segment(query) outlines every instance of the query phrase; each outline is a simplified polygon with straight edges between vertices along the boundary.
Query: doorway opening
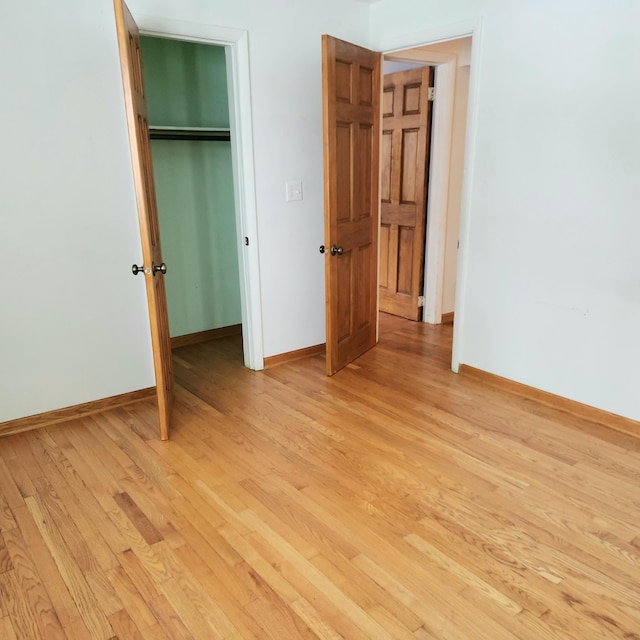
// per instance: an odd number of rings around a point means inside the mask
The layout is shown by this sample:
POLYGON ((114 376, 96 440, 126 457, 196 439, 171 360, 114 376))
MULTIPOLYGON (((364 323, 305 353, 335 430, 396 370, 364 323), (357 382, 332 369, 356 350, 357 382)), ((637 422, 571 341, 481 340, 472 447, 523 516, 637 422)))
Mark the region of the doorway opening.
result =
MULTIPOLYGON (((482 19, 473 19, 462 22, 381 40, 377 44, 377 49, 385 53, 385 57, 416 62, 416 57, 425 62, 432 61, 438 65, 436 75, 436 92, 450 100, 453 84, 451 80, 455 68, 450 60, 436 60, 435 56, 447 55, 435 49, 457 40, 470 38, 468 93, 466 129, 462 146, 464 150, 463 178, 459 195, 460 207, 454 310, 455 314, 452 343, 451 370, 457 372, 461 363, 465 328, 465 311, 464 307, 468 253, 467 241, 470 221, 469 200, 470 186, 473 179, 473 152, 475 137, 477 108, 478 62, 482 35, 482 19), (433 47, 433 51, 426 53, 419 50, 433 47)), ((442 238, 444 230, 442 223, 444 212, 441 199, 439 204, 431 193, 430 216, 428 226, 429 240, 427 249, 426 288, 437 291, 443 270, 437 266, 442 265, 443 254, 437 250, 431 252, 431 241, 442 238), (428 268, 435 263, 436 269, 428 268)), ((443 171, 450 163, 435 161, 440 149, 445 154, 449 146, 436 144, 435 139, 432 148, 432 167, 431 176, 432 186, 437 181, 444 180, 443 172, 436 174, 436 167, 443 171)), ((434 136, 443 135, 448 128, 439 124, 439 116, 451 111, 437 107, 434 124, 434 136)), ((430 319, 438 316, 437 304, 441 298, 436 295, 434 299, 436 307, 429 310, 427 298, 427 314, 430 319)), ((443 241, 435 246, 445 246, 443 241)))
POLYGON ((163 260, 169 265, 165 279, 170 336, 172 348, 205 342, 232 335, 241 335, 242 321, 231 142, 224 47, 214 45, 141 35, 141 51, 163 260))
MULTIPOLYGON (((325 241, 332 248, 325 260, 326 322, 327 329, 326 368, 328 375, 332 375, 377 344, 379 332, 378 297, 380 206, 384 188, 380 186, 382 133, 382 57, 403 61, 431 63, 437 67, 436 100, 439 93, 441 105, 435 105, 429 177, 430 189, 428 209, 425 287, 425 322, 437 324, 442 321, 442 292, 447 211, 457 56, 452 53, 416 51, 426 46, 471 35, 472 60, 477 60, 479 23, 475 22, 410 37, 402 36, 377 45, 384 54, 327 35, 323 35, 323 129, 325 173, 325 241)), ((464 282, 468 228, 468 199, 469 173, 465 169, 462 181, 460 227, 457 263, 461 264, 462 283, 456 282, 455 320, 451 351, 451 369, 457 372, 460 361, 461 328, 464 322, 464 282)), ((470 71, 469 94, 472 104, 463 148, 468 150, 473 139, 476 71, 470 71)), ((415 104, 416 98, 414 94, 405 104, 415 104)), ((397 224, 400 225, 403 211, 399 211, 397 224)), ((406 94, 416 92, 408 85, 406 94)), ((418 178, 408 183, 418 184, 418 178)))
POLYGON ((415 321, 422 320, 424 264, 430 146, 433 85, 433 66, 383 61, 380 161, 379 283, 378 294, 380 311, 415 321))
MULTIPOLYGON (((463 181, 464 177, 466 128, 470 78, 472 36, 463 37, 385 54, 383 68, 384 74, 433 66, 435 73, 429 147, 421 151, 430 158, 427 177, 426 224, 422 270, 423 287, 421 301, 424 305, 421 321, 431 324, 453 324, 455 316, 456 285, 463 181)), ((422 101, 428 100, 427 92, 422 92, 422 101)))
MULTIPOLYGON (((227 239, 223 252, 232 269, 217 280, 218 293, 233 298, 233 304, 224 306, 231 308, 237 320, 239 307, 239 322, 234 322, 234 316, 223 316, 228 312, 209 308, 208 312, 215 317, 221 331, 238 332, 241 326, 243 361, 245 366, 251 369, 262 369, 264 365, 262 334, 262 313, 259 286, 259 269, 252 130, 251 124, 248 39, 246 31, 144 16, 138 20, 141 36, 170 41, 176 45, 194 43, 201 47, 210 45, 223 50, 226 73, 226 93, 228 97, 228 118, 226 151, 218 144, 218 150, 204 154, 230 157, 231 167, 226 163, 225 174, 217 179, 209 176, 206 189, 217 191, 217 195, 227 199, 227 209, 233 210, 232 220, 225 220, 223 238, 227 239), (236 257, 234 265, 228 254, 235 253, 236 257)), ((200 254, 195 262, 206 263, 211 258, 200 254)), ((175 333, 185 335, 180 325, 175 333)), ((225 127, 210 126, 206 129, 225 129, 225 127)), ((191 248, 196 252, 201 249, 199 245, 191 248)), ((192 73, 193 69, 187 68, 184 73, 192 73)), ((210 236, 211 229, 205 229, 210 236)))

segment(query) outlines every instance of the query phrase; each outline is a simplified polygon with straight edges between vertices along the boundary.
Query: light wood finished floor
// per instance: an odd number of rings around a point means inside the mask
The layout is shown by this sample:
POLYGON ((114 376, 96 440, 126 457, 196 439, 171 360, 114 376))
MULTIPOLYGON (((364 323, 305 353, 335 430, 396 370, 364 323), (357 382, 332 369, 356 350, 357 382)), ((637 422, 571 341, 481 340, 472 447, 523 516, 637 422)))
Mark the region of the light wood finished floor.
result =
POLYGON ((172 441, 161 443, 156 436, 154 408, 151 402, 0 440, 0 639, 178 639, 239 638, 294 640, 298 638, 507 640, 640 638, 640 447, 637 440, 448 372, 451 326, 433 327, 384 318, 381 344, 334 378, 325 378, 323 358, 316 357, 257 373, 242 369, 238 337, 179 349, 175 356, 178 392, 172 441))

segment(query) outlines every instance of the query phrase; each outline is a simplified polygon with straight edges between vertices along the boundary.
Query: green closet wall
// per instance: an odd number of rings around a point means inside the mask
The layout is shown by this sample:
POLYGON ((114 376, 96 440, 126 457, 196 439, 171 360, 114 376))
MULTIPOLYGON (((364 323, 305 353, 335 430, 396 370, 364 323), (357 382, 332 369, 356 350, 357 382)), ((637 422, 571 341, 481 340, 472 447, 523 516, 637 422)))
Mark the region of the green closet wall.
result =
MULTIPOLYGON (((219 141, 152 140, 151 144, 163 254, 168 270, 165 278, 171 337, 179 336, 241 323, 240 294, 230 142, 219 141)), ((227 128, 229 124, 225 52, 222 47, 142 36, 141 43, 149 125, 156 126, 227 128)))

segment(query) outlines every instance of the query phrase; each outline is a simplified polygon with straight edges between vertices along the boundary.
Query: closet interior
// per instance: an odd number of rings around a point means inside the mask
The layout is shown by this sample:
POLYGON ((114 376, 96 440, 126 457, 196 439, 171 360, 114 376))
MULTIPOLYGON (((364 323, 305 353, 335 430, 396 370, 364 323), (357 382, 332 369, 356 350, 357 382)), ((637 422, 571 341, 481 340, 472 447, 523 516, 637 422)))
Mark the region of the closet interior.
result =
POLYGON ((170 333, 174 346, 241 331, 241 305, 227 87, 225 47, 145 36, 141 39, 145 87, 163 257, 167 265, 166 286, 170 333))

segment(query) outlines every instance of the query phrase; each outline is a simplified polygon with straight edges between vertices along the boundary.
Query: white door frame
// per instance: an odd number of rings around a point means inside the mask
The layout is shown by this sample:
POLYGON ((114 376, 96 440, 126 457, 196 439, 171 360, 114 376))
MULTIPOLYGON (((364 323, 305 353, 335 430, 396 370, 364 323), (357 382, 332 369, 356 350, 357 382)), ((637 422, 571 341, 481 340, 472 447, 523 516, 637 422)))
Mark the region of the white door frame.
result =
POLYGON ((225 46, 230 120, 232 134, 231 139, 237 243, 239 263, 244 363, 250 369, 259 370, 264 368, 264 354, 262 330, 262 312, 257 229, 257 217, 251 109, 248 37, 247 31, 139 14, 133 14, 141 34, 179 40, 225 46))
POLYGON ((452 123, 452 110, 455 87, 456 56, 442 58, 442 54, 419 52, 409 50, 439 42, 472 36, 469 95, 465 141, 465 158, 460 215, 459 245, 456 280, 455 315, 451 369, 457 373, 461 360, 465 320, 464 309, 468 255, 468 240, 470 221, 469 207, 474 155, 473 150, 476 132, 478 68, 481 39, 481 18, 382 40, 373 47, 383 53, 386 59, 420 62, 437 65, 436 74, 437 95, 432 130, 431 160, 425 266, 425 322, 440 322, 442 315, 442 302, 444 271, 444 246, 446 227, 452 123))

